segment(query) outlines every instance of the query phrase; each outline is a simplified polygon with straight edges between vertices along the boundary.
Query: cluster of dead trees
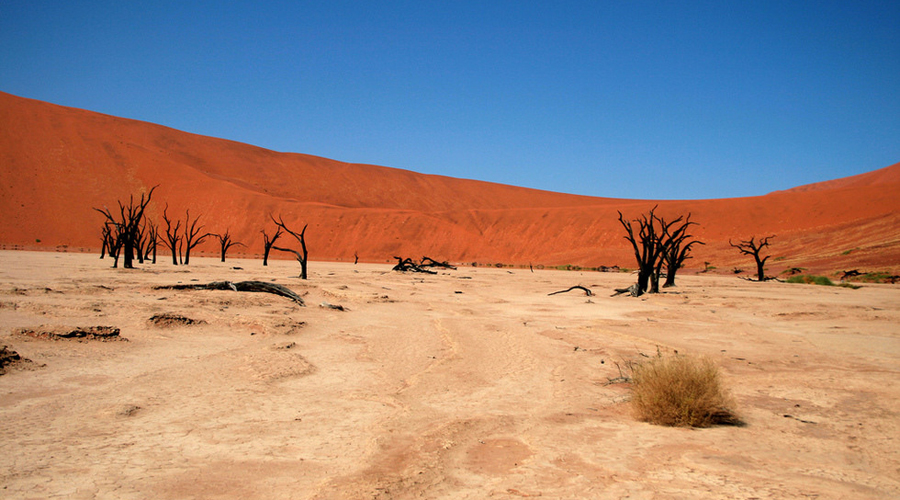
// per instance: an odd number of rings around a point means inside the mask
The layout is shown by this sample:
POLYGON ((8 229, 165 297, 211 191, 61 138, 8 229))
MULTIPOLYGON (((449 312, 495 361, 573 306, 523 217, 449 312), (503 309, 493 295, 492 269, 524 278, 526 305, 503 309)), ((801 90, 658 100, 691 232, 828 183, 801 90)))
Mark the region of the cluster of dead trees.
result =
POLYGON ((152 253, 154 264, 156 260, 156 247, 157 235, 156 228, 152 223, 148 223, 145 213, 147 207, 157 186, 153 186, 148 193, 142 194, 140 200, 136 202, 132 194, 127 205, 118 201, 118 212, 113 212, 107 207, 94 209, 104 215, 105 219, 102 231, 102 242, 101 259, 107 254, 115 259, 113 267, 117 267, 120 255, 123 257, 123 268, 134 268, 133 263, 136 257, 141 264, 152 253))
MULTIPOLYGON (((200 223, 200 216, 192 217, 188 208, 184 220, 169 217, 167 204, 164 209, 162 217, 165 228, 153 222, 146 213, 157 185, 136 200, 132 194, 127 204, 118 200, 118 211, 106 208, 93 208, 103 215, 101 259, 108 255, 114 259, 113 267, 117 268, 121 256, 124 268, 133 269, 135 260, 142 264, 146 259, 156 263, 158 245, 163 245, 170 253, 173 265, 189 265, 191 251, 209 238, 218 239, 221 261, 225 262, 227 251, 233 247, 246 245, 233 239, 229 228, 222 234, 203 231, 205 226, 200 223)), ((269 215, 278 228, 271 238, 264 230, 264 266, 272 249, 293 253, 301 265, 301 278, 306 280, 308 269, 308 253, 305 239, 306 225, 299 234, 288 228, 281 216, 277 219, 269 215), (275 241, 283 234, 289 234, 297 240, 301 250, 274 246, 275 241)))
POLYGON ((638 266, 638 282, 626 289, 616 289, 620 293, 629 293, 633 296, 639 296, 645 293, 659 293, 659 282, 664 265, 666 280, 662 287, 674 286, 676 273, 690 257, 691 247, 705 243, 695 239, 688 232, 691 226, 698 224, 690 220, 690 214, 669 220, 657 215, 655 206, 649 212, 633 220, 626 220, 620 210, 618 219, 626 232, 626 238, 632 245, 638 266))
MULTIPOLYGON (((205 232, 199 216, 193 217, 187 209, 184 220, 171 218, 166 204, 162 216, 165 228, 155 223, 147 216, 147 208, 158 185, 136 199, 132 194, 127 204, 118 201, 118 210, 95 208, 103 217, 101 259, 107 255, 114 259, 113 267, 117 267, 121 256, 124 268, 133 268, 135 259, 142 264, 146 259, 156 263, 158 245, 163 245, 170 253, 173 265, 189 265, 192 250, 209 238, 218 239, 221 261, 225 261, 227 251, 233 247, 246 245, 234 240, 228 229, 222 234, 205 232)), ((618 219, 626 233, 625 238, 631 243, 638 266, 638 281, 630 287, 615 291, 638 296, 647 293, 658 293, 660 277, 665 276, 663 287, 675 286, 676 273, 690 257, 692 246, 705 244, 689 233, 690 227, 698 224, 691 220, 691 214, 669 220, 656 214, 656 206, 647 213, 633 220, 626 220, 620 210, 618 219)), ((261 230, 264 242, 263 265, 267 265, 271 249, 293 254, 301 267, 300 279, 308 279, 308 252, 305 236, 308 224, 297 233, 289 228, 280 214, 277 218, 269 216, 276 227, 273 233, 261 230), (286 235, 292 237, 299 249, 276 245, 277 240, 286 235)), ((769 257, 760 254, 774 236, 766 236, 757 241, 755 237, 729 244, 744 254, 755 257, 758 281, 765 281, 764 266, 769 257)), ((450 264, 423 257, 418 263, 409 258, 394 257, 399 261, 393 270, 436 274, 431 269, 437 267, 456 269, 450 264)))
MULTIPOLYGON (((632 245, 638 266, 638 278, 636 283, 630 287, 616 290, 617 294, 628 293, 637 297, 645 293, 659 293, 659 278, 665 276, 663 287, 674 286, 676 273, 690 256, 690 251, 694 245, 704 245, 689 233, 690 226, 698 224, 690 220, 691 214, 669 220, 657 215, 655 207, 635 220, 626 220, 620 211, 618 220, 626 231, 626 238, 632 245)), ((763 250, 768 247, 773 236, 762 237, 758 241, 755 236, 747 240, 741 240, 736 243, 729 240, 729 244, 745 255, 753 256, 756 264, 758 282, 774 279, 765 275, 764 267, 770 255, 763 255, 763 250)))

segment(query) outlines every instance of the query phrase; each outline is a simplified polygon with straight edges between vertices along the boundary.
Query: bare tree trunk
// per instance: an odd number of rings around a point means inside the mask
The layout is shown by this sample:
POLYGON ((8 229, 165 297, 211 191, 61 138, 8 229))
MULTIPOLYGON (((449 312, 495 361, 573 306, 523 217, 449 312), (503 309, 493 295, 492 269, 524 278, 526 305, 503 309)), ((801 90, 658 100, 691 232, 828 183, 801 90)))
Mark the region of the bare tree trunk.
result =
POLYGON ((757 267, 757 271, 758 281, 766 281, 764 267, 766 262, 771 256, 761 257, 760 254, 763 248, 769 246, 769 240, 775 236, 769 236, 760 239, 758 244, 752 236, 750 240, 743 240, 734 245, 729 239, 729 244, 733 247, 738 249, 743 254, 753 256, 757 267))
POLYGON ((189 209, 186 213, 186 220, 184 234, 185 251, 184 256, 184 265, 189 265, 190 251, 205 240, 211 233, 201 233, 204 226, 197 226, 200 216, 197 216, 192 222, 190 218, 189 209))
POLYGON ((307 267, 308 263, 308 252, 305 240, 305 232, 309 224, 304 225, 303 229, 299 234, 292 231, 286 226, 281 215, 277 221, 270 214, 270 218, 275 222, 278 227, 294 237, 301 244, 301 252, 292 249, 282 248, 272 246, 273 249, 293 253, 296 257, 301 266, 301 271, 300 278, 306 280, 308 275, 308 271, 307 267))
POLYGON ((173 227, 173 221, 167 217, 167 207, 166 205, 163 215, 163 219, 166 224, 166 234, 164 242, 169 249, 171 253, 173 265, 177 266, 179 264, 181 235, 180 237, 181 221, 174 221, 175 225, 173 227))
POLYGON ((229 249, 234 246, 239 245, 243 245, 243 243, 233 241, 230 234, 230 230, 226 230, 225 235, 215 234, 211 234, 219 240, 221 253, 221 262, 225 262, 226 258, 226 254, 229 249))

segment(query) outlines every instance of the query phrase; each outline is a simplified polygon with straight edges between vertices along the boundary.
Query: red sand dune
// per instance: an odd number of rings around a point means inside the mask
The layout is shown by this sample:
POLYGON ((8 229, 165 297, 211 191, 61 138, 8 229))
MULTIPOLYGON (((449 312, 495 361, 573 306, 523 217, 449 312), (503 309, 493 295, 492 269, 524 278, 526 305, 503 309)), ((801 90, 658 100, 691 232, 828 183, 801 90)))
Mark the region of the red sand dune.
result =
MULTIPOLYGON (((110 206, 159 184, 149 214, 158 222, 167 203, 171 214, 200 214, 208 232, 223 232, 227 229, 248 248, 237 247, 232 253, 261 254, 263 228, 273 230, 267 214, 280 214, 297 230, 307 223, 311 260, 351 260, 356 253, 362 261, 386 262, 396 255, 481 263, 634 267, 633 257, 617 219, 617 209, 631 219, 650 209, 656 201, 584 197, 418 173, 385 167, 345 163, 304 154, 280 153, 236 142, 191 134, 160 126, 37 101, 0 93, 0 174, 0 243, 6 247, 99 249, 101 217, 92 207, 110 206)), ((699 225, 694 233, 707 244, 697 248, 688 267, 702 267, 705 261, 725 271, 733 266, 752 269, 752 261, 729 246, 727 240, 772 235, 770 271, 799 266, 822 272, 849 269, 899 271, 900 262, 900 163, 864 174, 749 198, 658 202, 660 213, 671 216, 691 212, 699 225)), ((202 249, 215 253, 213 241, 202 249)))

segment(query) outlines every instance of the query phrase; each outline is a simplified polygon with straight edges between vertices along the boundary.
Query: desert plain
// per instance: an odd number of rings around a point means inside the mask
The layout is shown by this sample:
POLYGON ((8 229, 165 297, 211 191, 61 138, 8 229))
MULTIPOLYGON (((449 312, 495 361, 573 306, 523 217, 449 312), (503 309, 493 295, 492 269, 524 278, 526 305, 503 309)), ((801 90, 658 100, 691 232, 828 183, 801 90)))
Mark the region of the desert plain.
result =
POLYGON ((633 283, 631 274, 465 266, 431 275, 392 272, 390 264, 310 262, 310 280, 299 281, 297 262, 196 258, 190 266, 142 265, 133 270, 113 269, 96 254, 0 251, 0 342, 24 357, 0 376, 0 498, 132 499, 593 498, 898 498, 900 484, 900 285, 865 284, 859 289, 742 280, 732 276, 684 273, 673 288, 656 295, 611 297, 612 289, 633 283), (710 356, 718 364, 744 425, 696 429, 660 427, 636 420, 629 403, 629 383, 614 383, 628 363, 674 353, 710 356), (210 290, 170 290, 158 286, 258 279, 284 285, 305 297, 306 308, 274 294, 210 290), (22 333, 113 325, 125 340, 51 339, 22 333), (164 314, 190 319, 193 323, 149 320, 164 314), (552 295, 577 284, 592 290, 552 295))

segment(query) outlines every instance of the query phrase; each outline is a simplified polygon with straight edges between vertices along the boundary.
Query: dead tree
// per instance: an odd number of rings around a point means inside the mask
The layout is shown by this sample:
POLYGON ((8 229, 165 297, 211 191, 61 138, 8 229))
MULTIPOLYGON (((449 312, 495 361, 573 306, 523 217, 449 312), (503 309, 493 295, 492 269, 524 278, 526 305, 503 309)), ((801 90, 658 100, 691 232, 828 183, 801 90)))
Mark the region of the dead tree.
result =
POLYGON ((178 265, 181 254, 180 250, 181 246, 181 221, 175 221, 174 227, 172 220, 167 217, 167 207, 166 205, 163 215, 163 219, 166 224, 166 232, 165 239, 164 242, 171 252, 173 265, 178 265))
POLYGON ((121 242, 118 237, 114 224, 106 222, 103 229, 103 246, 106 253, 107 254, 114 259, 113 268, 117 268, 121 247, 121 242))
POLYGON ((639 296, 649 290, 652 294, 655 290, 651 288, 648 290, 651 278, 657 270, 657 266, 663 252, 663 246, 660 240, 660 231, 656 226, 657 218, 654 212, 657 207, 655 206, 650 210, 649 215, 642 214, 640 218, 633 220, 639 227, 637 236, 631 221, 626 221, 620 210, 618 219, 627 233, 625 237, 632 245, 638 267, 638 277, 636 285, 631 291, 632 296, 639 296))
POLYGON ((158 225, 155 224, 148 220, 147 225, 147 234, 145 242, 144 257, 144 261, 152 257, 152 263, 156 265, 157 251, 157 246, 159 242, 158 225))
POLYGON ((754 257, 757 267, 757 271, 758 281, 762 282, 767 280, 764 271, 764 265, 770 256, 761 257, 760 252, 769 245, 769 240, 775 235, 762 238, 757 243, 754 236, 749 240, 742 240, 735 244, 729 238, 729 244, 733 247, 738 249, 743 255, 750 255, 754 257))
POLYGON ((110 225, 110 232, 115 234, 120 246, 123 257, 123 268, 132 269, 136 246, 139 244, 139 232, 143 221, 145 209, 151 200, 153 192, 157 186, 153 186, 146 194, 142 194, 136 205, 133 194, 130 198, 128 205, 123 205, 121 201, 118 202, 119 209, 118 216, 114 216, 108 208, 94 208, 106 217, 106 223, 110 225))
POLYGON ((618 211, 619 221, 627 232, 625 237, 632 245, 638 267, 638 280, 634 286, 623 289, 615 289, 619 293, 629 293, 634 296, 639 296, 644 293, 659 293, 659 279, 662 274, 662 267, 666 265, 666 282, 663 287, 674 286, 676 272, 688 257, 692 245, 704 244, 697 240, 690 240, 693 236, 687 233, 690 226, 698 223, 690 221, 690 213, 686 218, 682 215, 670 221, 655 214, 656 205, 649 212, 632 221, 626 221, 622 213, 618 211), (634 223, 638 225, 638 232, 635 236, 634 223))
MULTIPOLYGON (((657 244, 660 249, 660 253, 657 259, 653 273, 650 276, 650 286, 649 293, 659 293, 659 279, 662 274, 662 266, 667 263, 669 253, 673 248, 672 237, 681 234, 678 230, 672 228, 681 223, 684 217, 680 216, 668 223, 664 218, 654 215, 651 210, 651 227, 655 222, 659 222, 659 230, 654 232, 657 239, 657 244)), ((687 228, 683 224, 680 228, 687 228)))
POLYGON ((264 239, 264 250, 263 265, 267 266, 268 257, 273 246, 276 241, 283 233, 281 228, 277 226, 275 234, 270 238, 264 229, 262 232, 264 239))
POLYGON ((308 261, 308 253, 305 238, 305 232, 309 224, 304 225, 303 229, 299 234, 289 229, 284 222, 282 216, 280 215, 277 221, 273 216, 269 215, 273 222, 275 222, 278 227, 294 237, 300 245, 301 251, 287 248, 272 246, 273 249, 286 252, 293 253, 301 266, 301 271, 300 278, 306 281, 308 273, 307 265, 308 261))
POLYGON ((664 254, 663 258, 666 266, 666 280, 662 288, 675 286, 675 278, 677 270, 681 268, 685 260, 691 258, 689 254, 692 246, 697 244, 701 245, 705 244, 698 240, 690 240, 694 237, 688 233, 688 228, 692 225, 697 225, 697 223, 690 220, 691 214, 689 213, 682 224, 673 229, 669 226, 663 224, 664 248, 664 254))
POLYGON ((144 263, 144 248, 146 244, 146 234, 147 230, 146 225, 146 221, 143 221, 136 233, 136 238, 134 248, 134 253, 133 258, 136 257, 139 263, 142 264, 144 263))
POLYGON ((100 260, 104 259, 107 254, 108 245, 110 233, 110 229, 108 224, 105 222, 101 232, 102 246, 100 260))
POLYGON ((220 248, 221 252, 221 262, 225 262, 226 253, 231 247, 240 245, 241 246, 245 246, 243 243, 234 241, 231 239, 230 230, 226 230, 224 235, 217 234, 213 234, 219 241, 220 248))
POLYGON ((204 241, 207 237, 211 236, 211 233, 201 233, 204 226, 203 225, 197 226, 200 216, 198 216, 192 221, 189 214, 189 208, 186 212, 186 219, 184 233, 184 242, 185 246, 184 251, 184 265, 189 265, 190 251, 204 241))

